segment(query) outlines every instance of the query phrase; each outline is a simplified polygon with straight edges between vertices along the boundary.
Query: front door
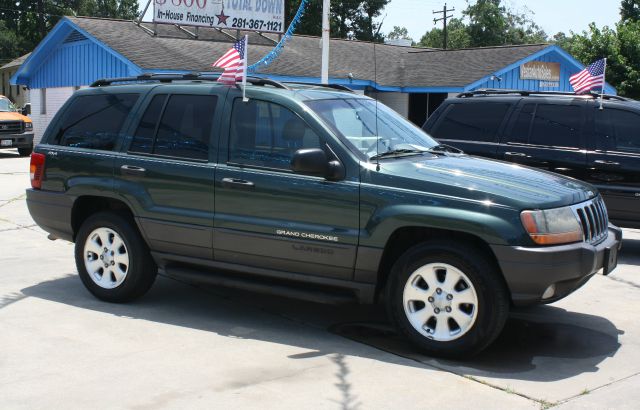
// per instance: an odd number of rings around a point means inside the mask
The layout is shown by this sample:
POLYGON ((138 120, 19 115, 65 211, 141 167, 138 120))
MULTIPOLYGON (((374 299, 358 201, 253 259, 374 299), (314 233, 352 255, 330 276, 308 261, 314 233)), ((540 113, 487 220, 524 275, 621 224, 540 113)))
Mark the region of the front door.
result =
POLYGON ((246 103, 237 95, 229 98, 224 116, 230 122, 223 127, 227 134, 222 136, 219 165, 216 175, 216 187, 214 233, 214 258, 220 261, 303 274, 344 279, 352 279, 358 239, 358 204, 359 192, 357 175, 348 175, 344 181, 330 182, 321 177, 294 174, 290 169, 290 160, 295 151, 302 148, 322 148, 330 155, 335 155, 327 144, 312 127, 293 111, 280 104, 252 98, 246 103))

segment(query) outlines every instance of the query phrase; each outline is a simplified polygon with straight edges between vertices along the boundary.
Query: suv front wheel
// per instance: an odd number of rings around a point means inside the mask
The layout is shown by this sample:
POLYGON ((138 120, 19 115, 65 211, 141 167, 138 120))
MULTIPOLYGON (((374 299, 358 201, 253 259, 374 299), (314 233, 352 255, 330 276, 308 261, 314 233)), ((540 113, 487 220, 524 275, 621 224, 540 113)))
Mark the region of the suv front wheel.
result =
POLYGON ((126 302, 143 295, 152 285, 157 274, 157 268, 143 239, 132 222, 127 218, 119 214, 108 212, 100 212, 89 217, 82 225, 76 237, 75 250, 76 265, 81 279, 86 288, 94 295, 100 299, 110 302, 126 302))
POLYGON ((405 252, 393 265, 386 298, 390 318, 402 334, 428 354, 443 357, 465 357, 473 355, 486 347, 498 336, 506 321, 509 309, 508 292, 493 263, 472 247, 459 244, 438 242, 418 244, 405 252))

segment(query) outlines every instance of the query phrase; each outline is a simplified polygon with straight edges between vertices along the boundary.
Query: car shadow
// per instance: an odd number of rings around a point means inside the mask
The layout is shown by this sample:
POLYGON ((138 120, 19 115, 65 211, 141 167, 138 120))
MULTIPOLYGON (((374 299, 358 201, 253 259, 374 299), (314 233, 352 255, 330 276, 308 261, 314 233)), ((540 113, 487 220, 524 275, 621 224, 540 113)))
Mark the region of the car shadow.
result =
POLYGON ((396 356, 407 358, 418 368, 426 365, 465 375, 502 377, 533 381, 551 381, 565 379, 584 373, 597 371, 600 362, 615 355, 620 347, 618 336, 625 333, 608 320, 602 317, 568 311, 554 306, 541 306, 513 312, 503 332, 491 346, 473 359, 458 361, 431 358, 420 353, 404 339, 396 334, 386 321, 383 309, 379 306, 329 306, 241 291, 184 284, 161 275, 149 293, 139 300, 128 304, 112 304, 99 301, 87 292, 75 274, 57 279, 43 282, 21 290, 26 297, 34 297, 123 317, 139 319, 195 329, 235 338, 248 338, 304 348, 310 352, 289 356, 294 359, 329 355, 333 358, 346 355, 361 356, 397 362, 396 356), (345 343, 332 337, 322 338, 309 334, 317 331, 328 332, 359 343, 345 343), (363 348, 362 343, 395 356, 381 354, 375 350, 363 348))

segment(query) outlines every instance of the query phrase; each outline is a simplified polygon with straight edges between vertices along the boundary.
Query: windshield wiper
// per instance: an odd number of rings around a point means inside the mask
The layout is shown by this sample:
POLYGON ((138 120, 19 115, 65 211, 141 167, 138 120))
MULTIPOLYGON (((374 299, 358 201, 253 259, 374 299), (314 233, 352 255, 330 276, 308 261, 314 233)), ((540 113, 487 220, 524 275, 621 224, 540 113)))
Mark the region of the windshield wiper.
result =
POLYGON ((403 148, 405 149, 393 149, 374 155, 368 159, 373 160, 388 157, 393 157, 410 155, 415 154, 421 154, 428 151, 423 150, 403 148))
POLYGON ((434 153, 448 153, 461 154, 465 154, 463 153, 465 152, 458 148, 445 144, 439 144, 432 147, 430 147, 428 151, 434 153))

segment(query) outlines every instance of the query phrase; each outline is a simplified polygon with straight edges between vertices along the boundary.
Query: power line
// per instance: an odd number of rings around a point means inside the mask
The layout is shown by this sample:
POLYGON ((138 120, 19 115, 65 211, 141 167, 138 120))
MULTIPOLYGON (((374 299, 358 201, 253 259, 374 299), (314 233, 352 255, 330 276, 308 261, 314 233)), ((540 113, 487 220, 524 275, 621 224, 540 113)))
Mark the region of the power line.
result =
POLYGON ((447 21, 448 19, 453 17, 453 15, 449 15, 446 13, 455 11, 455 8, 449 9, 447 9, 447 4, 445 3, 442 11, 433 11, 433 15, 442 14, 443 16, 439 18, 434 18, 434 24, 440 21, 443 21, 443 32, 444 36, 443 43, 443 48, 447 50, 447 21))

